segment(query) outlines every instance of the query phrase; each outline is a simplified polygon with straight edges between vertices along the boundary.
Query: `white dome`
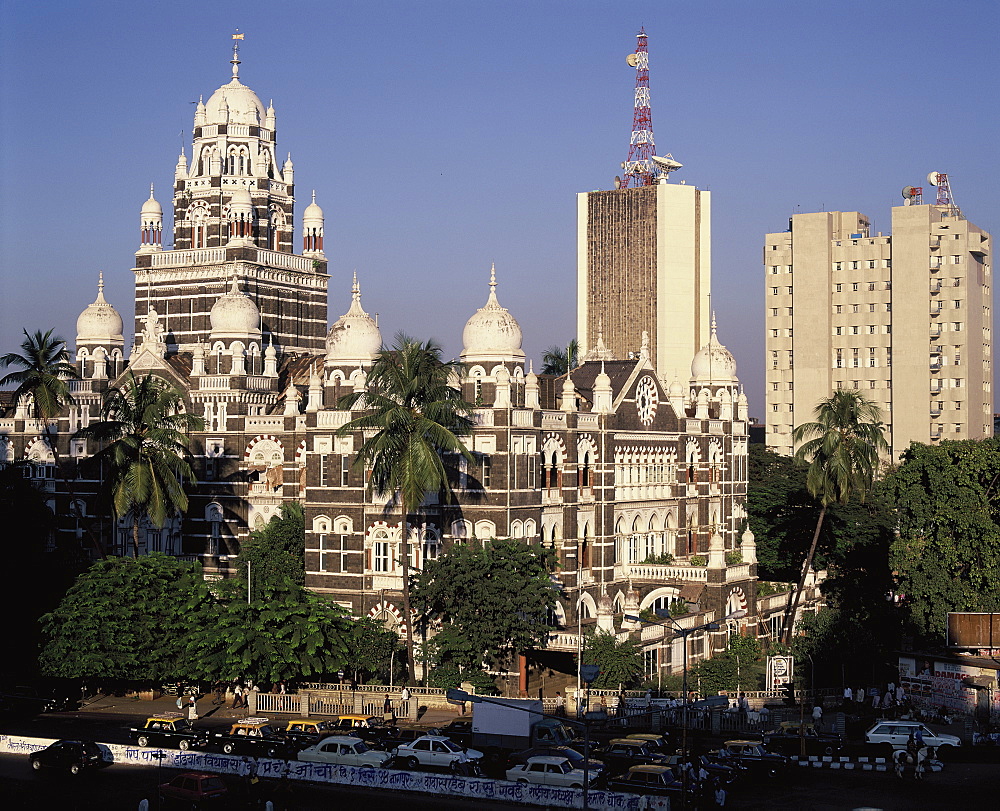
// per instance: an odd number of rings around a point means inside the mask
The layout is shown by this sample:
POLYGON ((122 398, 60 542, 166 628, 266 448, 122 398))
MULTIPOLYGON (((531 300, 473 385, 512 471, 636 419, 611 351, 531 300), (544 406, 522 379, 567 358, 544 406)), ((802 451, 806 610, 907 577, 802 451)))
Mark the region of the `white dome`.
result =
POLYGON ((324 216, 323 210, 316 202, 316 194, 314 190, 312 193, 312 202, 304 209, 303 216, 303 224, 314 222, 322 223, 324 216))
POLYGON ((326 338, 326 362, 332 365, 370 363, 382 347, 382 337, 376 322, 361 308, 360 289, 355 274, 352 292, 352 302, 348 311, 333 324, 326 338))
POLYGON ((726 347, 720 344, 717 338, 716 324, 713 316, 710 340, 695 356, 691 366, 692 382, 703 384, 724 384, 737 382, 735 359, 726 347))
POLYGON ((154 198, 152 184, 150 190, 150 197, 143 205, 141 209, 141 215, 154 215, 162 217, 163 212, 160 204, 154 198))
POLYGON ((232 191, 229 202, 231 210, 237 209, 252 210, 252 199, 248 189, 241 186, 232 191))
POLYGON ((206 125, 233 123, 259 126, 265 115, 265 108, 254 92, 234 77, 232 81, 216 90, 205 105, 206 125))
POLYGON ((103 273, 99 278, 99 291, 96 300, 81 313, 77 321, 77 344, 86 343, 103 343, 117 345, 123 345, 123 319, 116 309, 105 300, 103 292, 103 273))
POLYGON ((498 301, 496 295, 495 266, 491 271, 490 292, 486 305, 478 310, 467 322, 463 331, 463 346, 462 359, 468 362, 487 359, 494 360, 523 360, 524 354, 521 349, 522 333, 517 320, 498 301))
POLYGON ((257 305, 238 288, 237 281, 234 277, 229 291, 213 305, 210 315, 212 339, 223 337, 259 337, 261 316, 257 305))

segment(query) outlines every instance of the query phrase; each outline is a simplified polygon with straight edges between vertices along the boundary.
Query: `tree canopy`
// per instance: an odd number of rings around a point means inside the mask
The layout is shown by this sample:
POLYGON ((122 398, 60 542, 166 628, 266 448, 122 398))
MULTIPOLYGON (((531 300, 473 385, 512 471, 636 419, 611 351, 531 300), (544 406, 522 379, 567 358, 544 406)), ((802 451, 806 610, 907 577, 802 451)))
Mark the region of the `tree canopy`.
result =
POLYGON ((566 346, 562 347, 553 345, 546 349, 542 358, 542 374, 557 375, 563 375, 578 365, 578 341, 573 337, 566 346))
POLYGON ((482 670, 483 665, 507 665, 513 656, 543 643, 551 630, 546 621, 548 614, 555 606, 558 593, 550 578, 551 556, 546 550, 511 539, 499 539, 480 544, 477 540, 454 546, 435 560, 427 561, 423 571, 415 578, 413 589, 415 607, 441 623, 441 628, 432 641, 440 663, 450 662, 463 669, 482 670))
POLYGON ((941 639, 948 611, 1000 611, 1000 440, 992 438, 984 440, 945 441, 936 446, 913 443, 903 456, 903 462, 887 479, 897 510, 898 534, 891 547, 890 564, 896 573, 897 589, 916 634, 941 639))
POLYGON ((613 634, 601 631, 587 631, 584 642, 583 655, 583 664, 598 666, 600 673, 591 686, 597 689, 613 689, 633 687, 640 682, 643 670, 642 646, 639 642, 630 638, 620 640, 613 634))
POLYGON ((64 338, 53 336, 53 331, 28 333, 25 329, 20 353, 7 353, 0 357, 0 367, 6 368, 15 367, 14 371, 8 372, 0 381, 0 387, 15 385, 14 398, 16 403, 23 395, 29 398, 36 418, 47 424, 61 413, 63 407, 74 402, 67 382, 78 377, 76 370, 70 361, 64 338))

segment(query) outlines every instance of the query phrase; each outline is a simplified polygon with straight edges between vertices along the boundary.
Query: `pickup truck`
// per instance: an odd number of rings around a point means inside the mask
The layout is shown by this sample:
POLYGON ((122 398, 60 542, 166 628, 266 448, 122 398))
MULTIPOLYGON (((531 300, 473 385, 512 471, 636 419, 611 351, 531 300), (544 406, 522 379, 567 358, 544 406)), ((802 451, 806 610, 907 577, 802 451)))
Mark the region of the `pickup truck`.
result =
POLYGON ((483 702, 474 704, 471 732, 467 737, 458 730, 451 732, 446 727, 441 733, 448 735, 455 734, 460 743, 484 752, 488 761, 505 763, 508 756, 514 752, 540 746, 570 746, 582 751, 582 746, 568 726, 557 719, 542 716, 542 701, 515 699, 491 699, 489 703, 483 702))
POLYGON ((210 741, 227 754, 243 754, 261 757, 277 757, 286 755, 292 747, 284 738, 280 736, 270 724, 269 719, 261 717, 249 717, 233 724, 228 732, 216 732, 210 741))
POLYGON ((195 728, 182 712, 168 712, 147 717, 143 726, 131 728, 129 732, 131 739, 140 747, 156 746, 186 750, 194 748, 202 748, 207 745, 209 738, 209 730, 195 728))

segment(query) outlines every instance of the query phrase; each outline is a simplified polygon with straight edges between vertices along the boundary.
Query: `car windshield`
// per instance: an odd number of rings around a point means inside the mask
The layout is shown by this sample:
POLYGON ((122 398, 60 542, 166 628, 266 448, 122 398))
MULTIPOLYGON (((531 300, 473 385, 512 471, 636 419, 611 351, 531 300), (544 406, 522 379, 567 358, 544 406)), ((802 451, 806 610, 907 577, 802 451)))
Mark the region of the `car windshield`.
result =
POLYGON ((369 751, 368 747, 362 742, 360 742, 354 745, 353 751, 358 754, 361 754, 369 751))
POLYGON ((450 752, 461 752, 464 750, 460 746, 449 740, 444 740, 442 742, 450 752))

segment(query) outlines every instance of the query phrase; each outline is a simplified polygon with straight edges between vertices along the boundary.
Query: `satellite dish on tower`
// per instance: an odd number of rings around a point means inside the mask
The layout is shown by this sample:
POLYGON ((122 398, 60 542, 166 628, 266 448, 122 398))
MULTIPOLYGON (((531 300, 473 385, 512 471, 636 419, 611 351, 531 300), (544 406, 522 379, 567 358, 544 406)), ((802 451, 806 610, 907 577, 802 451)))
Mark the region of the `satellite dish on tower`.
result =
POLYGON ((663 156, 652 156, 652 160, 656 166, 666 173, 671 172, 683 167, 683 164, 673 159, 671 155, 663 156))
POLYGON ((910 199, 914 197, 915 192, 914 187, 910 186, 905 186, 902 190, 901 194, 904 199, 910 199))
POLYGON ((938 186, 938 172, 930 172, 927 176, 927 181, 929 185, 934 186, 938 186))
POLYGON ((637 53, 629 53, 626 58, 627 64, 631 67, 635 68, 638 63, 637 53))
POLYGON ((620 176, 615 176, 614 182, 615 184, 615 188, 616 190, 621 188, 622 186, 622 180, 620 176))

